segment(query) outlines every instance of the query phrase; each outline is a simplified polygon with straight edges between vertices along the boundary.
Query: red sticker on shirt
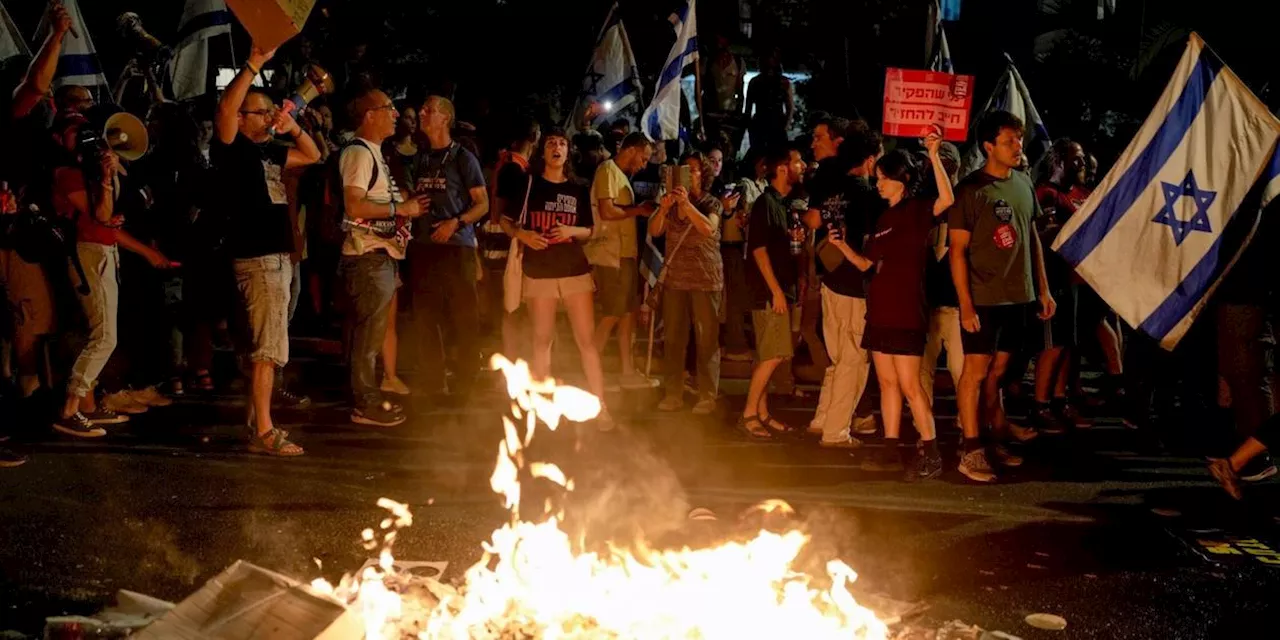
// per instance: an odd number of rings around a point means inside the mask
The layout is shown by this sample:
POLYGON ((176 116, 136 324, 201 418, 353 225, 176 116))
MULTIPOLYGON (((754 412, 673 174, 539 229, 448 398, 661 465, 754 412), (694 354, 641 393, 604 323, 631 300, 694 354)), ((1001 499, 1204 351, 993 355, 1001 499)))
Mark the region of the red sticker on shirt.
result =
POLYGON ((997 227, 993 235, 993 241, 998 248, 1006 250, 1012 249, 1016 245, 1017 239, 1017 233, 1015 228, 1010 223, 1004 223, 997 227))

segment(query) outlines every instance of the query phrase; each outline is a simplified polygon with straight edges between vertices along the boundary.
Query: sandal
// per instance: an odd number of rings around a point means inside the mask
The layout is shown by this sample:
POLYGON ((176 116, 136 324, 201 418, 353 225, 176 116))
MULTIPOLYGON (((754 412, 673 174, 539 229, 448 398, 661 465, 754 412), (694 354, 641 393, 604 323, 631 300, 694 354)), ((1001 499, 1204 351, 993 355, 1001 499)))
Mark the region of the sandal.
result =
POLYGON ((785 434, 791 432, 791 427, 770 415, 759 418, 759 421, 772 432, 776 434, 785 434))
POLYGON ((288 457, 303 455, 304 450, 287 439, 287 433, 279 429, 274 428, 265 434, 256 434, 249 440, 248 449, 251 453, 258 453, 275 456, 288 457))
POLYGON ((758 416, 741 416, 736 424, 737 428, 747 435, 749 439, 760 441, 769 441, 773 440, 773 436, 771 432, 761 421, 758 416))

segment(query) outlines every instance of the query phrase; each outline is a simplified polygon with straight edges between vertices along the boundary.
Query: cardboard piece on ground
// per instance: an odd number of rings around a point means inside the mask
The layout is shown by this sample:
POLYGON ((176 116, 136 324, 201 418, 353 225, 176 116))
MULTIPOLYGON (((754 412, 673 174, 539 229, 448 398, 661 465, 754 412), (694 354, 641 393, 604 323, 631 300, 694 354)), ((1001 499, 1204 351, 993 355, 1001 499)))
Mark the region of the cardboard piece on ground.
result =
POLYGON ((255 44, 265 50, 274 49, 300 32, 317 0, 225 0, 228 6, 252 37, 255 44))
POLYGON ((165 615, 132 637, 144 640, 197 640, 267 638, 274 640, 340 640, 363 637, 364 631, 359 612, 311 589, 309 585, 243 561, 237 561, 165 615))

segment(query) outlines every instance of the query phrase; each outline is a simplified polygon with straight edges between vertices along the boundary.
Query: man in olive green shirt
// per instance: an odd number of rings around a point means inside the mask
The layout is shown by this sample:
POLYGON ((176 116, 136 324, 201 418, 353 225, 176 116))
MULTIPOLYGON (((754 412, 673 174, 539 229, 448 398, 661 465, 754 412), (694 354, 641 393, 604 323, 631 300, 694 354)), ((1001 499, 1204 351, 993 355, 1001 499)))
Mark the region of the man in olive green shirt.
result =
POLYGON ((1025 333, 1031 312, 1046 320, 1054 314, 1055 304, 1047 285, 1042 248, 1031 222, 1040 212, 1031 180, 1015 169, 1021 162, 1024 125, 1015 115, 1000 110, 987 114, 978 126, 978 138, 987 156, 985 167, 962 180, 955 190, 956 201, 948 216, 952 276, 959 301, 965 359, 956 397, 965 443, 959 471, 976 482, 990 482, 996 480, 986 453, 979 443, 979 399, 983 399, 981 415, 997 434, 990 450, 1004 466, 1018 466, 1022 460, 1008 453, 999 442, 1011 434, 1025 441, 1036 433, 1007 423, 1000 401, 1000 382, 1014 349, 1025 348, 1025 333), (1039 309, 1032 308, 1038 293, 1039 309))

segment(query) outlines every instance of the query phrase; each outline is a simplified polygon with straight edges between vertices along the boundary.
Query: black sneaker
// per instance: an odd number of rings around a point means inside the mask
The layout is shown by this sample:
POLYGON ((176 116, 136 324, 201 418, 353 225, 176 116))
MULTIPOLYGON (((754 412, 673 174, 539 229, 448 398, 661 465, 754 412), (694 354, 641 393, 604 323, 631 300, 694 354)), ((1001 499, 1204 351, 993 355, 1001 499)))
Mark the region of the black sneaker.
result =
POLYGON ((1238 475, 1240 480, 1252 483, 1263 481, 1277 474, 1277 468, 1270 457, 1267 453, 1263 453, 1254 458, 1241 469, 1238 475))
POLYGON ((131 418, 127 415, 121 414, 104 407, 99 407, 94 411, 82 414, 92 425, 116 425, 128 422, 131 418))
POLYGON ((943 463, 939 451, 918 450, 917 454, 907 467, 904 478, 906 482, 915 482, 937 478, 943 472, 943 463))
POLYGON ((27 457, 23 455, 3 447, 0 447, 0 468, 10 468, 20 466, 27 461, 27 457))
POLYGON ((1059 418, 1048 405, 1040 404, 1029 413, 1028 418, 1031 427, 1041 433, 1052 435, 1059 435, 1065 432, 1059 418))
POLYGON ((399 425, 406 421, 407 417, 402 412, 396 411, 397 407, 393 407, 391 403, 385 401, 381 403, 356 409, 351 413, 351 422, 358 424, 387 427, 399 425))
POLYGON ((865 471, 874 472, 904 472, 904 467, 900 453, 896 447, 883 447, 870 453, 861 463, 861 469, 865 471))
POLYGON ((89 421, 84 414, 77 412, 71 416, 58 419, 53 425, 54 429, 65 434, 85 438, 94 438, 101 437, 106 435, 106 431, 100 427, 96 426, 89 421))
POLYGON ((306 409, 310 407, 312 403, 311 399, 305 395, 297 394, 286 389, 279 388, 274 391, 272 398, 272 408, 299 409, 306 409))

